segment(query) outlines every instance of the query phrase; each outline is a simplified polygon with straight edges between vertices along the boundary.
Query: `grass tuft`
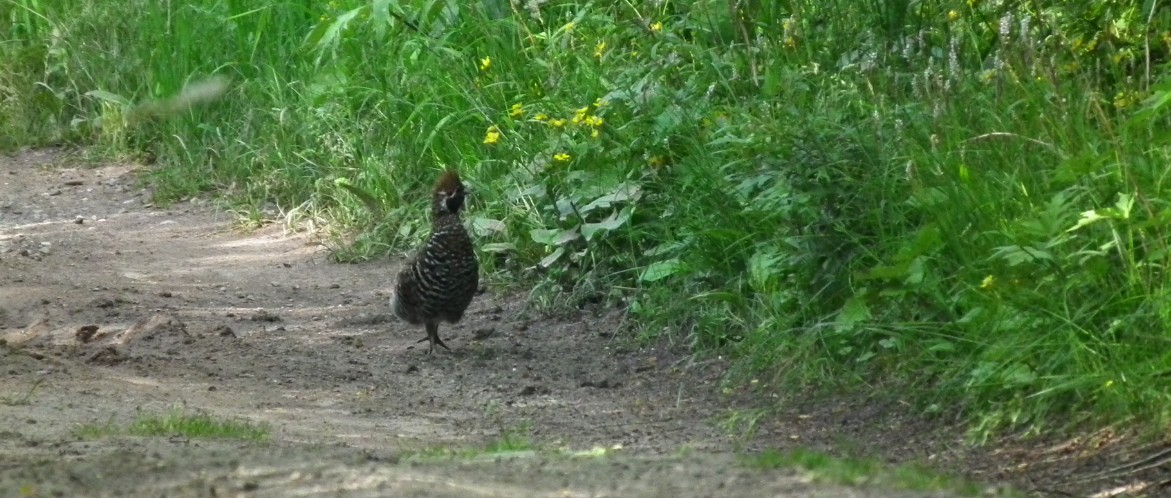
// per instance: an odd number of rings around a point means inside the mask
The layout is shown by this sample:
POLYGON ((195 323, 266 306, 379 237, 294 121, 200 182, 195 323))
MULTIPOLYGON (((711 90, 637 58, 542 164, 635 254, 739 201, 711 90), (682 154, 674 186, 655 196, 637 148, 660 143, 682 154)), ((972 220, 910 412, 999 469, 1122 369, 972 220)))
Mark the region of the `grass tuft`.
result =
POLYGON ((528 455, 540 449, 526 434, 531 431, 526 425, 512 429, 503 431, 499 438, 491 441, 481 447, 465 447, 461 448, 435 447, 408 452, 404 458, 411 460, 427 461, 438 460, 469 460, 479 458, 495 458, 528 455))
POLYGON ((164 436, 181 436, 191 438, 207 438, 255 441, 264 441, 268 439, 270 432, 269 426, 248 421, 218 418, 209 414, 186 414, 176 410, 161 414, 140 414, 128 425, 122 426, 111 423, 83 425, 77 429, 77 435, 82 438, 89 439, 118 435, 145 436, 149 437, 164 436))
MULTIPOLYGON (((752 468, 765 469, 779 469, 798 468, 820 482, 852 486, 880 487, 907 491, 926 492, 946 491, 961 496, 987 496, 985 487, 956 477, 941 474, 924 466, 916 465, 889 466, 872 459, 837 457, 810 450, 798 450, 787 452, 769 450, 745 458, 744 463, 752 468)), ((1006 489, 1002 489, 997 496, 1019 496, 1006 489)))

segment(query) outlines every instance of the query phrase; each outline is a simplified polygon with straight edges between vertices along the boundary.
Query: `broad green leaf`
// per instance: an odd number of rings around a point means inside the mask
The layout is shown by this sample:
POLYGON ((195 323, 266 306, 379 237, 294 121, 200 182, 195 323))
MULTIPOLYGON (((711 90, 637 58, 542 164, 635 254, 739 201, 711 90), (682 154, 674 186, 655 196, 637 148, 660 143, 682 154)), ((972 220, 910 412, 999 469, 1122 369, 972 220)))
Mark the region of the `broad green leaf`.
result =
POLYGON ((560 246, 571 241, 575 240, 581 236, 576 227, 569 229, 534 229, 530 231, 530 236, 535 242, 550 246, 560 246))
POLYGON ((565 252, 565 247, 558 247, 555 251, 541 260, 539 264, 542 267, 547 268, 556 262, 565 252))
POLYGON ((471 224, 472 230, 477 236, 486 236, 506 232, 506 226, 502 221, 488 218, 477 217, 470 220, 471 224))
POLYGON ((528 186, 528 187, 515 189, 509 192, 509 200, 514 202, 533 197, 538 198, 544 197, 546 194, 546 190, 544 185, 537 184, 528 186))
POLYGON ((838 321, 847 326, 857 324, 869 319, 871 315, 870 311, 864 300, 856 296, 849 299, 841 309, 838 315, 838 321))
POLYGON ((1071 232, 1105 219, 1109 217, 1101 215, 1097 210, 1089 210, 1081 213, 1081 216, 1077 223, 1072 227, 1066 230, 1067 232, 1071 232))
POLYGON ((588 213, 598 208, 609 208, 613 203, 637 200, 641 194, 640 186, 625 182, 618 185, 617 189, 610 193, 602 196, 583 206, 580 210, 583 214, 588 213))
POLYGON ((973 308, 963 315, 960 319, 955 322, 958 324, 964 324, 969 323, 976 319, 984 314, 985 308, 978 306, 973 308))
POLYGON ((765 68, 764 82, 762 89, 762 95, 771 98, 775 97, 780 94, 782 88, 781 77, 781 69, 770 67, 765 68))
POLYGON ((1134 198, 1132 195, 1124 193, 1120 193, 1119 198, 1115 205, 1120 219, 1129 219, 1134 203, 1134 198))
POLYGON ((1019 385, 1028 385, 1033 383, 1036 379, 1036 375, 1030 367, 1022 363, 1015 363, 1006 370, 1002 377, 1010 384, 1019 385))
POLYGON ((1025 247, 1016 245, 998 247, 994 249, 993 255, 1006 261, 1011 266, 1015 266, 1026 263, 1042 260, 1054 260, 1053 255, 1047 251, 1033 247, 1025 247))
POLYGON ((672 134, 682 121, 681 116, 682 112, 676 105, 664 110, 664 111, 654 119, 654 132, 656 136, 663 136, 672 134))
POLYGON ((565 220, 569 216, 575 214, 574 201, 568 198, 563 197, 558 199, 555 203, 557 209, 561 220, 565 220))
POLYGON ((600 231, 607 231, 614 230, 621 227, 629 220, 632 208, 628 207, 620 212, 613 213, 604 221, 597 223, 584 223, 581 228, 581 233, 587 241, 591 240, 594 235, 600 231))
POLYGON ((782 257, 774 251, 771 250, 763 252, 756 252, 749 259, 749 275, 751 283, 754 289, 761 292, 775 290, 769 288, 769 282, 780 273, 779 263, 782 257))
POLYGON ((330 24, 323 31, 320 26, 310 35, 309 42, 315 45, 319 52, 316 63, 320 64, 326 48, 332 48, 336 47, 340 40, 339 35, 352 20, 364 10, 367 6, 363 6, 351 10, 341 14, 330 24))
POLYGON ((681 271, 683 265, 678 258, 672 258, 671 259, 655 262, 646 267, 638 279, 643 282, 654 282, 671 276, 681 271))
POLYGON ((920 284, 924 281, 926 274, 925 258, 921 256, 916 258, 912 261, 907 269, 907 275, 903 282, 909 285, 916 285, 920 284))

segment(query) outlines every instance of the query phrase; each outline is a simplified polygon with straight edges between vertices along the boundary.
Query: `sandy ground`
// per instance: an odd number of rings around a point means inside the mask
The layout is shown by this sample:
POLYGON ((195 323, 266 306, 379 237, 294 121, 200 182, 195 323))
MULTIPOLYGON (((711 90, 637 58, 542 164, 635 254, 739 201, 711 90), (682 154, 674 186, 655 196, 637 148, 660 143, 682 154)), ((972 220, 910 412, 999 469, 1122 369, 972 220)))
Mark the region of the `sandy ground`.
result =
MULTIPOLYGON (((227 215, 197 200, 161 209, 136 185, 134 164, 81 165, 62 152, 43 149, 0 158, 0 337, 8 344, 0 347, 0 496, 817 496, 919 496, 912 493, 820 484, 799 470, 753 470, 734 455, 735 442, 713 422, 745 399, 721 395, 718 384, 723 366, 718 360, 695 364, 679 351, 633 346, 617 337, 618 314, 552 319, 527 310, 524 296, 487 292, 477 297, 462 324, 440 329, 453 351, 426 356, 421 332, 391 317, 387 303, 398 260, 336 265, 310 235, 288 233, 277 225, 241 231, 227 215), (172 410, 266 423, 273 429, 268 442, 171 437, 79 437, 78 428, 88 424, 126 425, 140 413, 165 413, 172 410), (520 432, 543 451, 431 461, 411 456, 431 448, 479 448, 511 432, 520 432), (619 447, 603 458, 566 456, 561 452, 619 447)), ((761 426, 753 448, 805 444, 828 449, 845 434, 908 455, 891 461, 930 459, 957 445, 958 436, 935 434, 922 442, 876 425, 863 410, 830 407, 822 416, 781 417, 761 426)), ((1022 477, 973 463, 971 474, 993 485, 1022 477)), ((953 451, 940 462, 1010 462, 999 456, 953 451)))

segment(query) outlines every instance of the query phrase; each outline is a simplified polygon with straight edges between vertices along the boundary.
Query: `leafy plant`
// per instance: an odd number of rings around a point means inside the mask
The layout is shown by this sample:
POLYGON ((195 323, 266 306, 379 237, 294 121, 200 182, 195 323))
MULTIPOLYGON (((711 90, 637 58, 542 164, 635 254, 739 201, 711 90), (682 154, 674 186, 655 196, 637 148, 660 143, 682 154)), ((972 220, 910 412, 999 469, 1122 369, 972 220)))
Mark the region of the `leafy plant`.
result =
POLYGON ((539 302, 626 308, 637 340, 670 340, 737 358, 736 380, 765 379, 767 386, 861 388, 896 385, 926 412, 967 415, 978 438, 1005 428, 1131 417, 1159 424, 1171 413, 1171 394, 1160 379, 1171 367, 1164 338, 1168 330, 1166 165, 1171 147, 1167 115, 1171 12, 1139 2, 812 2, 635 1, 623 3, 406 0, 247 3, 202 1, 175 3, 17 0, 0 5, 0 148, 71 141, 117 156, 157 156, 148 177, 160 202, 214 191, 250 220, 273 218, 324 228, 337 261, 352 261, 399 253, 425 235, 428 184, 440 168, 458 167, 472 189, 468 217, 486 273, 497 283, 532 288, 539 302))

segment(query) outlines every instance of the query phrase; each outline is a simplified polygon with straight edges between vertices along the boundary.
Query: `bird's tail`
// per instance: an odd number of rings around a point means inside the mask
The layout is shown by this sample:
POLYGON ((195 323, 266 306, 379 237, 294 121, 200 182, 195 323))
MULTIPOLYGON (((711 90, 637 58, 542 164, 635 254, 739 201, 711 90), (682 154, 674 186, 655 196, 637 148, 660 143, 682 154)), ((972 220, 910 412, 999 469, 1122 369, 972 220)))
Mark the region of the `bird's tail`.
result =
POLYGON ((396 291, 391 298, 391 305, 395 316, 404 321, 411 322, 410 318, 410 314, 405 304, 400 298, 399 293, 396 291))

